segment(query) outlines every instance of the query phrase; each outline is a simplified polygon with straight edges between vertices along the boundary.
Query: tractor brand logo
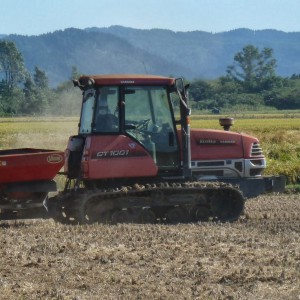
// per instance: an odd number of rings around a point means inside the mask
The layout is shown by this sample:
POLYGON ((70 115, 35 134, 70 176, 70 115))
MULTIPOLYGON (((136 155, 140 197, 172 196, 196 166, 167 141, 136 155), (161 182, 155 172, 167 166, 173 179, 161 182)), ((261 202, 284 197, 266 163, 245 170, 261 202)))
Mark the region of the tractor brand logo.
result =
POLYGON ((128 144, 131 149, 135 149, 136 147, 136 143, 130 143, 128 144))
POLYGON ((124 80, 119 82, 122 84, 133 84, 134 82, 134 80, 124 80))
POLYGON ((63 159, 62 155, 56 154, 51 154, 53 155, 49 155, 47 158, 47 162, 53 164, 57 164, 63 161, 63 159))
POLYGON ((207 139, 200 139, 199 141, 198 139, 198 144, 201 145, 229 145, 236 144, 236 141, 232 140, 223 140, 207 139))

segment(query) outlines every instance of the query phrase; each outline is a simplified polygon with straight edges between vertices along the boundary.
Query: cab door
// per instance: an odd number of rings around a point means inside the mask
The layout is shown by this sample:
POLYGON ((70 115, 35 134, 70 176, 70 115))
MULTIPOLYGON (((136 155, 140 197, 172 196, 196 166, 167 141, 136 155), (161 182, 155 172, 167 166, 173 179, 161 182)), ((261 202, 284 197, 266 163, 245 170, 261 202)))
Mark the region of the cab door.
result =
POLYGON ((145 147, 152 157, 154 161, 160 170, 171 170, 178 169, 180 157, 175 125, 172 114, 172 112, 166 88, 157 86, 137 86, 135 87, 126 87, 124 92, 125 114, 125 132, 140 143, 144 147, 145 147))

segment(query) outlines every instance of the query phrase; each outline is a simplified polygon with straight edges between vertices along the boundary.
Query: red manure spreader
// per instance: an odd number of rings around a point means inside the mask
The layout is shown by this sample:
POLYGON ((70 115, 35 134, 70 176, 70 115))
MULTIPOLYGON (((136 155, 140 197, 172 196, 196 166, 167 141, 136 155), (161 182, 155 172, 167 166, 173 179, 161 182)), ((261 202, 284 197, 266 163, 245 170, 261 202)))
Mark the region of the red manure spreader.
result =
POLYGON ((245 199, 267 192, 283 192, 285 187, 284 176, 262 176, 263 171, 266 167, 266 160, 257 138, 245 134, 228 131, 233 120, 229 118, 220 119, 220 123, 226 130, 190 129, 190 110, 188 102, 188 86, 180 79, 151 75, 114 74, 83 76, 74 81, 74 85, 82 90, 82 106, 78 134, 70 137, 65 153, 52 150, 28 149, 2 150, 0 154, 0 218, 38 216, 36 211, 65 224, 81 224, 97 222, 113 223, 128 222, 153 223, 160 222, 172 223, 205 221, 209 220, 226 221, 236 221, 243 212, 245 199), (53 179, 64 163, 65 188, 52 196, 48 196, 49 192, 57 190, 53 179))
POLYGON ((29 218, 33 218, 47 216, 47 212, 42 204, 49 192, 56 191, 57 189, 55 181, 53 179, 62 167, 64 163, 64 153, 59 151, 41 149, 21 148, 23 149, 0 150, 0 220, 6 219, 29 218))

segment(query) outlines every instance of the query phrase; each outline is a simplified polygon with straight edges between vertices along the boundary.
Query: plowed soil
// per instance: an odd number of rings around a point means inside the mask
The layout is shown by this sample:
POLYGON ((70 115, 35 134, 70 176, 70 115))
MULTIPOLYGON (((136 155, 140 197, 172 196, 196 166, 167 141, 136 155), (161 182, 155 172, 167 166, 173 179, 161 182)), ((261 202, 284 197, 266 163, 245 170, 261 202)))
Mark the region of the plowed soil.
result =
POLYGON ((148 225, 130 224, 108 225, 99 224, 79 226, 62 225, 50 220, 0 221, 0 299, 228 299, 300 299, 300 196, 294 194, 257 197, 247 202, 245 212, 238 222, 230 223, 205 223, 170 225, 148 225))

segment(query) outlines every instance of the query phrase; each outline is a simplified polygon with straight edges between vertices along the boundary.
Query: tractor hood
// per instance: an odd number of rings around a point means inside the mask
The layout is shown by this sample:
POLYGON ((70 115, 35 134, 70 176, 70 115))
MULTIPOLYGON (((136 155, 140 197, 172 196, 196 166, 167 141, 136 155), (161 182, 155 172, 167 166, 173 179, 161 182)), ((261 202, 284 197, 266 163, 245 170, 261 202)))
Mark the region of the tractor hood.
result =
POLYGON ((246 159, 255 158, 262 158, 264 157, 257 138, 241 133, 220 130, 198 129, 192 129, 191 132, 191 156, 192 160, 203 160, 226 159, 235 159, 242 158, 246 159))

